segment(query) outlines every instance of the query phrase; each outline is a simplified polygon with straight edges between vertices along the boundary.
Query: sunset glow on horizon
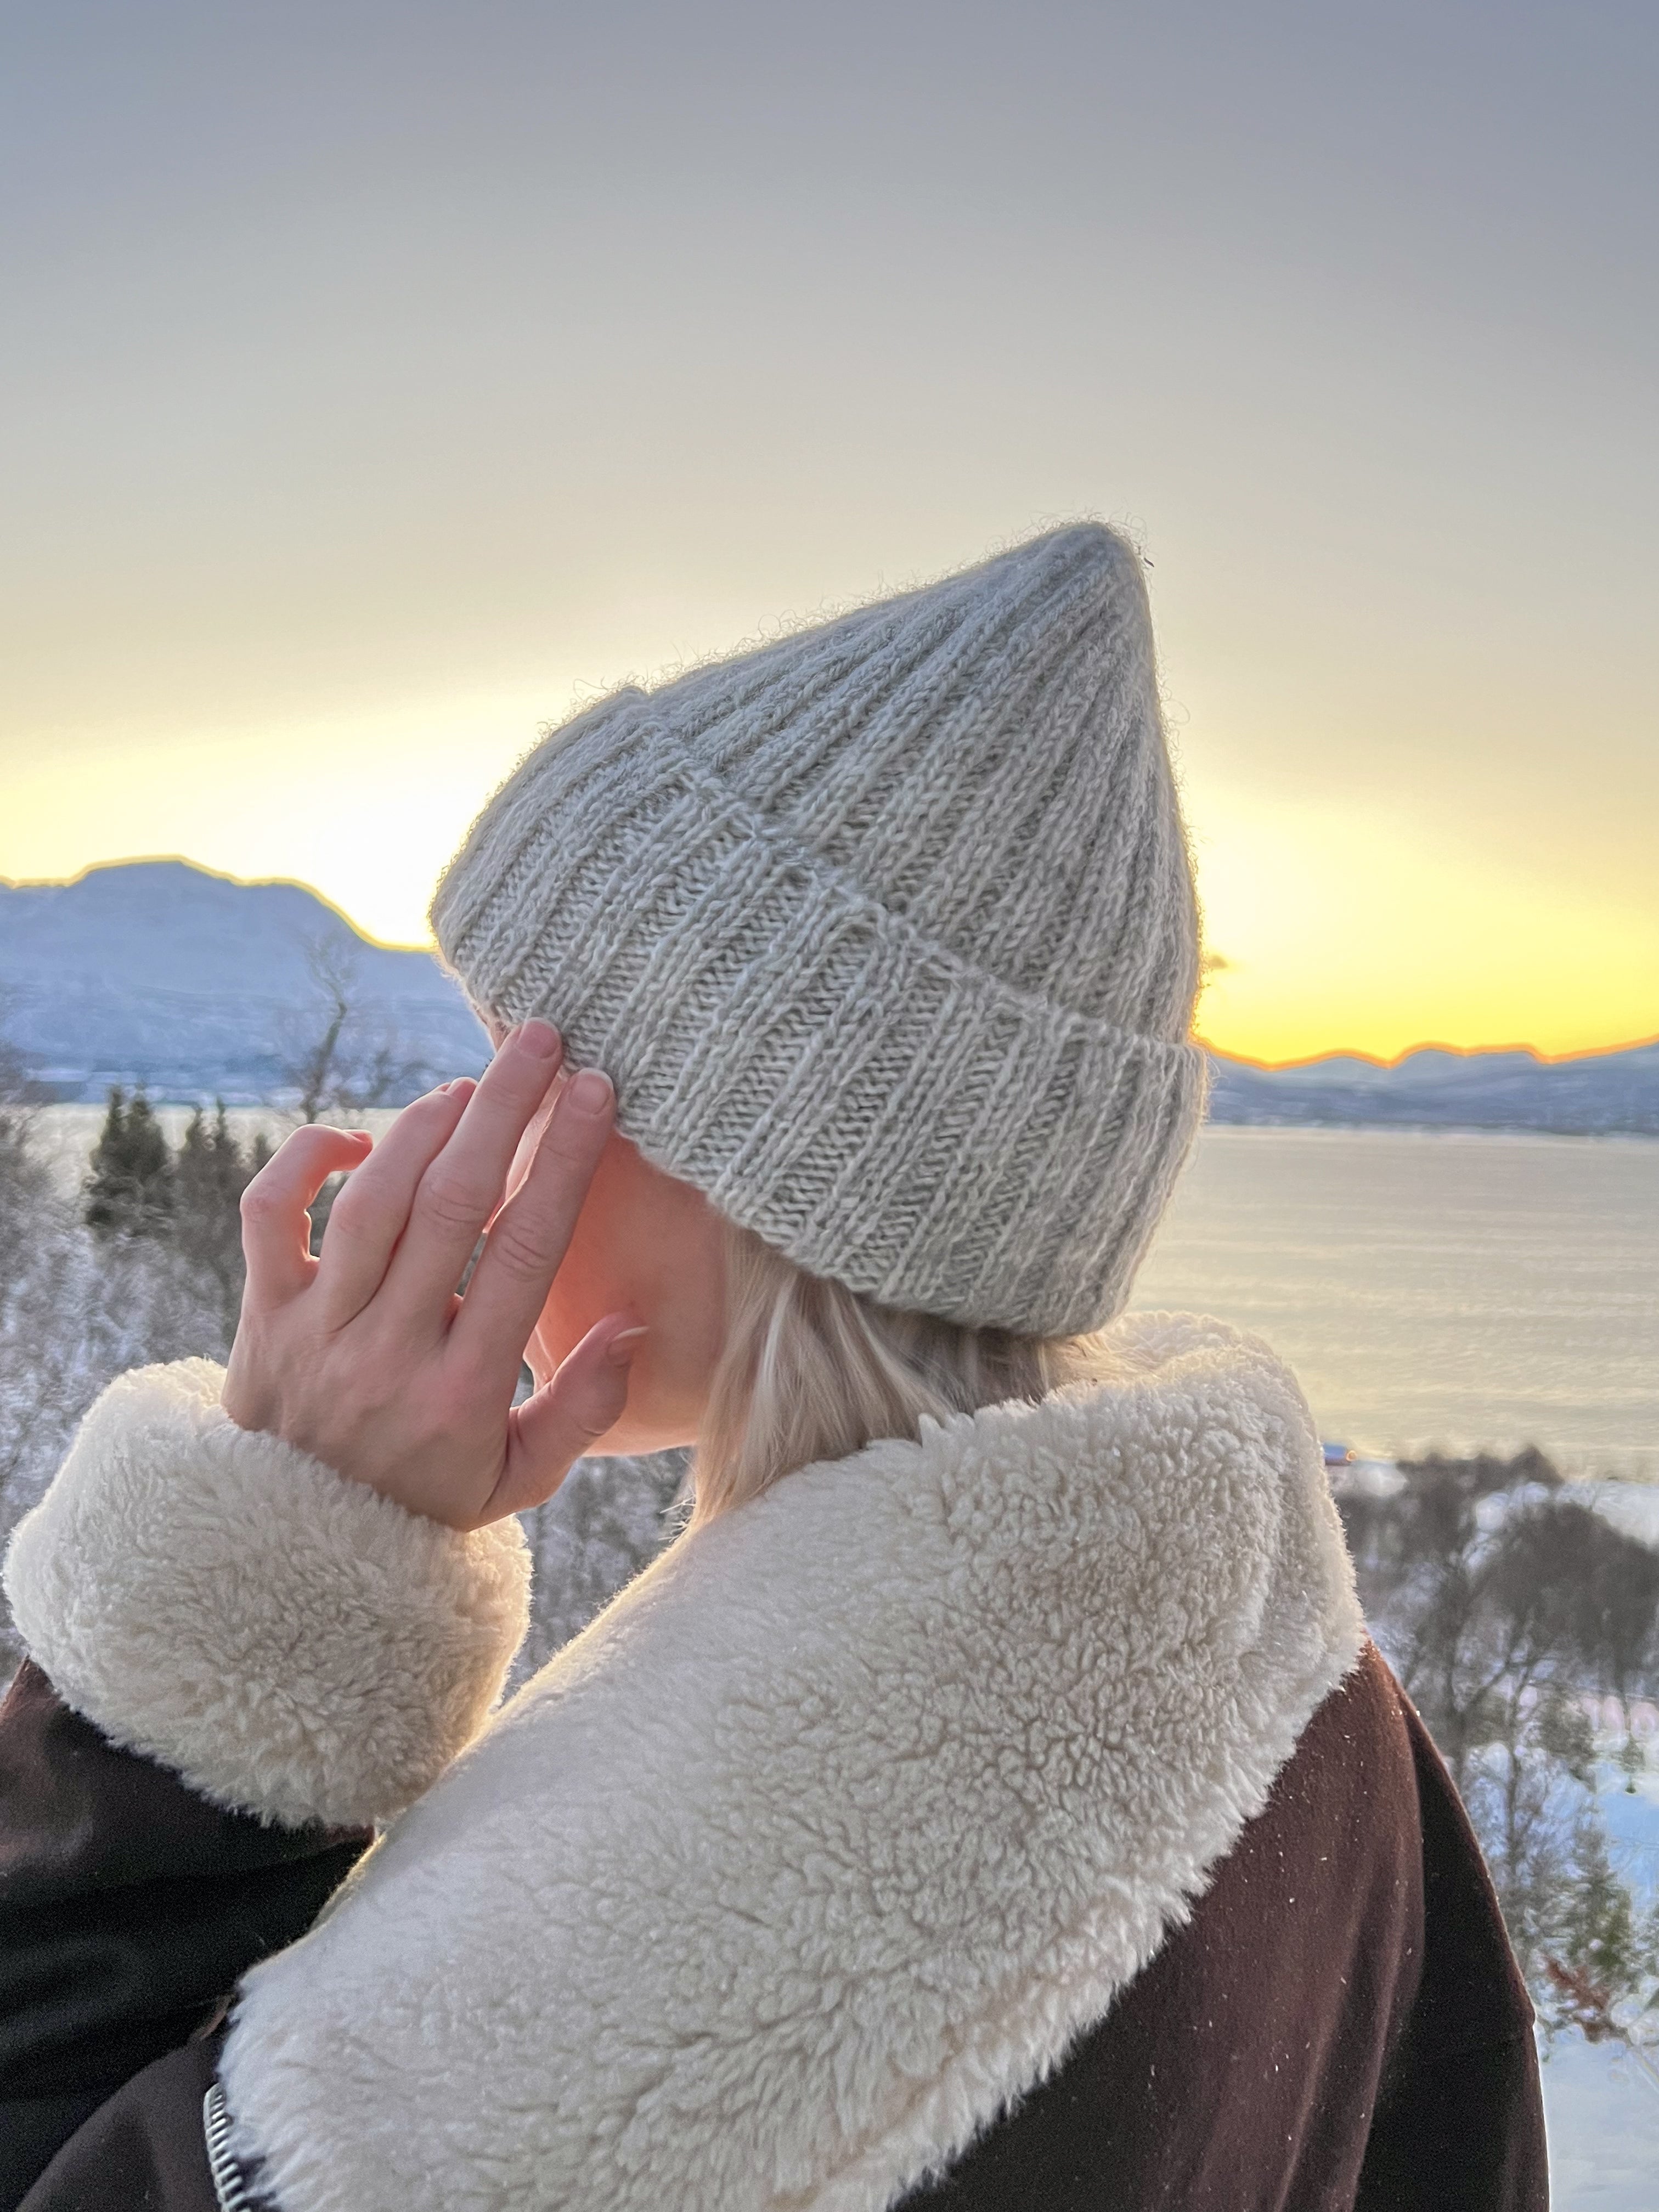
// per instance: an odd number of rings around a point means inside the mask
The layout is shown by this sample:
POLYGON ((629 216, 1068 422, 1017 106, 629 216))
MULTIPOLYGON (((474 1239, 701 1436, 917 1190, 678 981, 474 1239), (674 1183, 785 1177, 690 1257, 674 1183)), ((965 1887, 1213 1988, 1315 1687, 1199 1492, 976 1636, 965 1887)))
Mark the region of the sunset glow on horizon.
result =
POLYGON ((0 216, 14 333, 0 362, 0 399, 14 427, 0 725, 0 878, 58 880, 120 858, 173 854, 235 877, 304 881, 382 942, 421 943, 434 879, 490 793, 539 733, 586 701, 962 565, 1071 515, 1096 513, 1131 530, 1147 558, 1166 702, 1213 961, 1197 1025, 1218 1048, 1271 1065, 1349 1049, 1386 1061, 1423 1042, 1577 1054, 1659 1034, 1658 463, 1651 418, 1659 307, 1645 216, 1659 191, 1641 86, 1659 31, 1633 4, 1548 14, 1413 5, 1373 22, 1207 8, 881 10, 853 0, 834 28, 736 3, 699 16, 627 0, 601 18, 408 6, 223 13, 167 1, 140 19, 70 1, 9 33, 0 216))

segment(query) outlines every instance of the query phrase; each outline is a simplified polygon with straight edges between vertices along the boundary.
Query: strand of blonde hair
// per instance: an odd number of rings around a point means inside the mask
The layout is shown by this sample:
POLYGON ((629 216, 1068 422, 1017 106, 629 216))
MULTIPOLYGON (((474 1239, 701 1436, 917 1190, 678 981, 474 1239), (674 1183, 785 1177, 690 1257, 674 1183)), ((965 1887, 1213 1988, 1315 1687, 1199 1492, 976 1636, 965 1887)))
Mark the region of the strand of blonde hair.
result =
POLYGON ((927 1315, 887 1307, 831 1281, 806 1273, 747 1231, 730 1227, 726 1250, 726 1331, 693 1466, 693 1529, 758 1495, 787 1472, 817 1462, 842 1458, 883 1437, 916 1437, 924 1417, 940 1420, 1012 1399, 1035 1401, 1093 1371, 1094 1340, 1089 1338, 1040 1338, 996 1328, 976 1329, 927 1315))

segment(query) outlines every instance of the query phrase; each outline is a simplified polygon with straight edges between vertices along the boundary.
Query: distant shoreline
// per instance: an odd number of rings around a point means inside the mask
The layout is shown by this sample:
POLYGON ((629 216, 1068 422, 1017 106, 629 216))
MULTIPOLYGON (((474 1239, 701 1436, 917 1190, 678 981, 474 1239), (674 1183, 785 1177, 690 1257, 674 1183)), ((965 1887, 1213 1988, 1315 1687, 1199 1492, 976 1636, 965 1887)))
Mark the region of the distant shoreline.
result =
POLYGON ((1562 1140, 1574 1143, 1610 1141, 1650 1144, 1659 1139, 1659 1129, 1638 1127, 1558 1128, 1509 1123, 1388 1121, 1384 1121, 1253 1118, 1249 1120, 1206 1117, 1202 1129, 1279 1134, 1386 1135, 1562 1140))

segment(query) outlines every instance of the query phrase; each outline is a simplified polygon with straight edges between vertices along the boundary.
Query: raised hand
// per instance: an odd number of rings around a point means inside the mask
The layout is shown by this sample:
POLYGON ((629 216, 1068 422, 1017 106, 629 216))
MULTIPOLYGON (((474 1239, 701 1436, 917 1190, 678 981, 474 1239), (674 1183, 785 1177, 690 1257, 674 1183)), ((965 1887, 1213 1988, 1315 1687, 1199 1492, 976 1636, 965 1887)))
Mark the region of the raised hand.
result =
POLYGON ((312 1126, 295 1133, 249 1186, 241 1206, 248 1280, 224 1390, 225 1410, 240 1427, 272 1432, 415 1511, 465 1530, 541 1502, 623 1412, 638 1317, 624 1310, 600 1319, 529 1401, 513 1407, 524 1348, 540 1314, 613 1122, 614 1097, 607 1078, 590 1069, 558 1086, 562 1041, 550 1024, 532 1020, 507 1036, 481 1080, 449 1083, 406 1108, 377 1146, 364 1133, 312 1126), (331 1173, 352 1170, 331 1210, 319 1258, 310 1255, 307 1207, 331 1173), (485 1246, 463 1297, 456 1288, 484 1230, 485 1246))

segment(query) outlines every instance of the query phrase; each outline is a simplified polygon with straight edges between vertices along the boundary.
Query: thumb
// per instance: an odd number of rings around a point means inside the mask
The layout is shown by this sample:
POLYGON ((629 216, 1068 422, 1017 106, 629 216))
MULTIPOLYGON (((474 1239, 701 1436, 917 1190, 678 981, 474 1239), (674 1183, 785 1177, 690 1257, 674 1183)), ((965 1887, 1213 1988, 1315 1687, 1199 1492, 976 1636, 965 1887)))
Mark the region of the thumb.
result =
POLYGON ((566 1358, 552 1377, 509 1415, 507 1454, 503 1474, 479 1519, 489 1522, 539 1505, 555 1492, 575 1461, 587 1453, 617 1423, 627 1404, 629 1367, 646 1330, 631 1314, 620 1312, 598 1322, 566 1358))

